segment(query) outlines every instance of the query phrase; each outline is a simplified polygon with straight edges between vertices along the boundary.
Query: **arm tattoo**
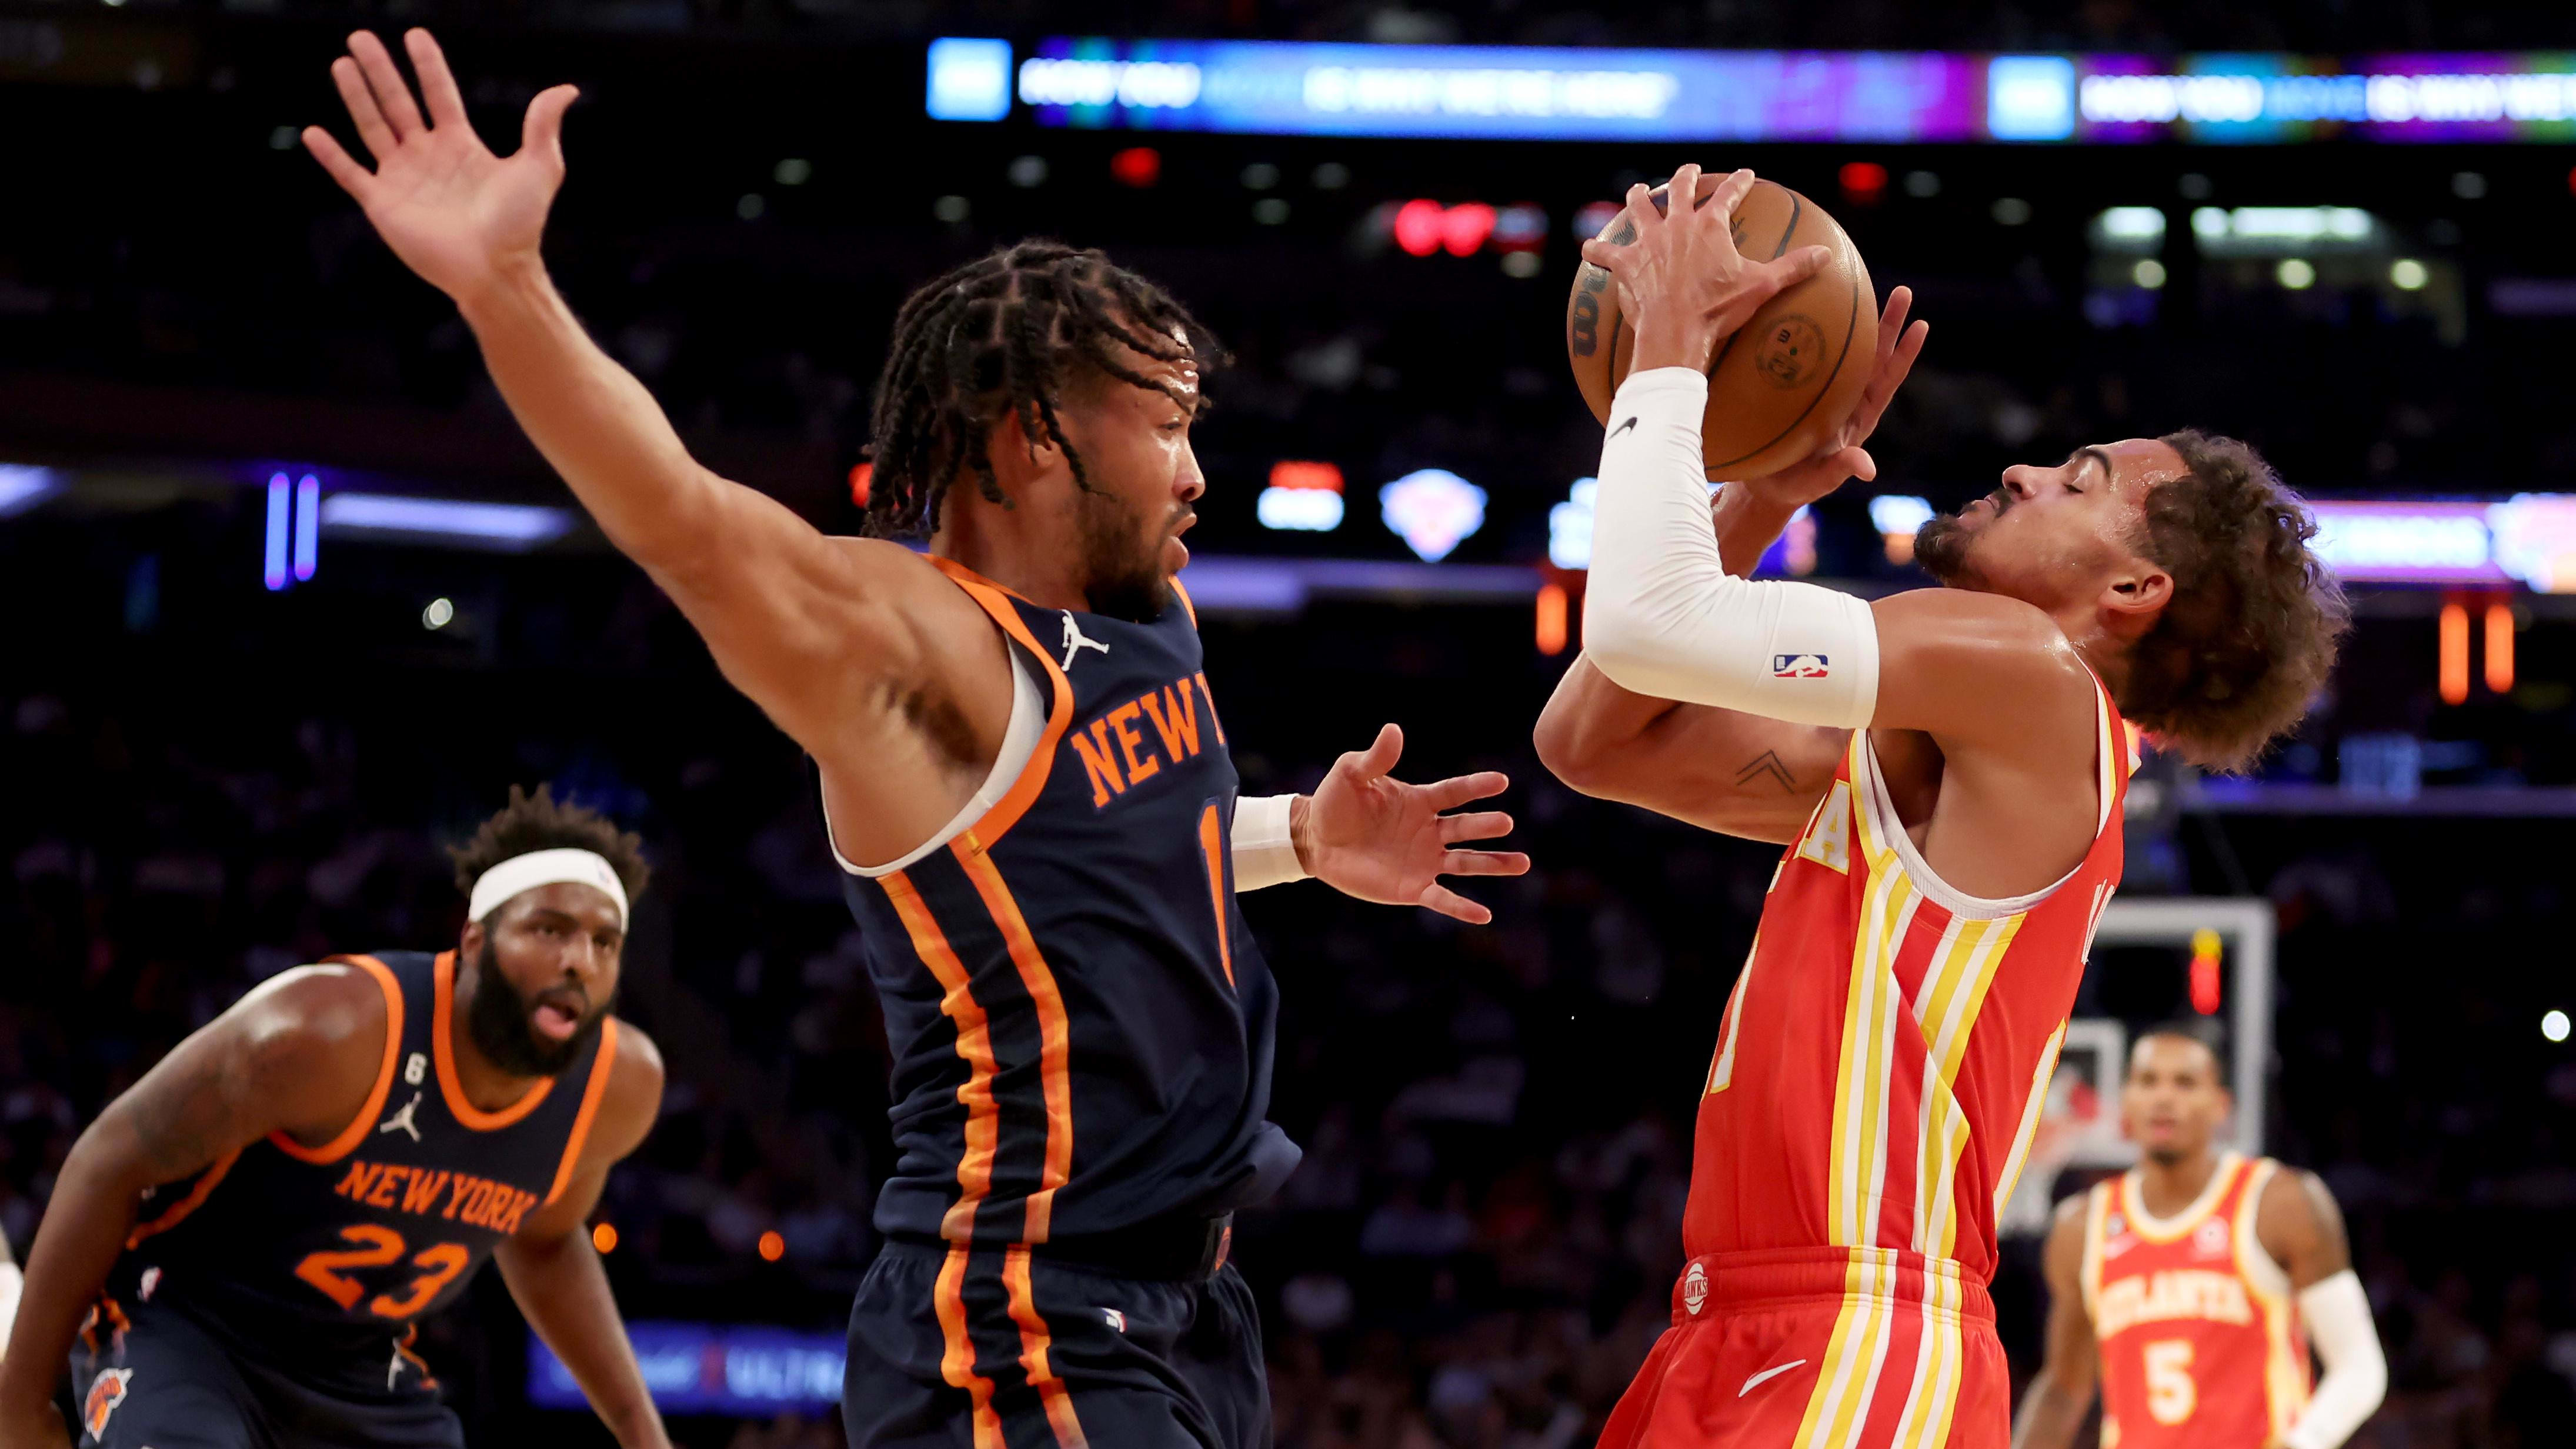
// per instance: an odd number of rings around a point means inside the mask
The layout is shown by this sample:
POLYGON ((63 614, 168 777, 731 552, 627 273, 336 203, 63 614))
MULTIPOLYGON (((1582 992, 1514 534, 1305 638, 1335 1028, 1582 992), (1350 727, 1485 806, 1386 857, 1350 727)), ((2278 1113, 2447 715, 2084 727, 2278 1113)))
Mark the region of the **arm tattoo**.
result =
POLYGON ((1768 778, 1776 781, 1783 793, 1794 794, 1798 788, 1794 776, 1775 751, 1767 750, 1740 768, 1734 778, 1739 787, 1749 786, 1761 779, 1768 778))

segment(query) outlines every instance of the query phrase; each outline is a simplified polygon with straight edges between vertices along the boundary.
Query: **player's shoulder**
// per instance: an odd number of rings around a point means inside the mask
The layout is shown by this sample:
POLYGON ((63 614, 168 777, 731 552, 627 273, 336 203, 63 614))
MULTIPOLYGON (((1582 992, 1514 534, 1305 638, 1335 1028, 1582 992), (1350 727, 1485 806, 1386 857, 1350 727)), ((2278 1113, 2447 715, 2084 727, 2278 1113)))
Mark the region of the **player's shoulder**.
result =
POLYGON ((2102 1189, 2099 1183, 2073 1193, 2059 1200, 2054 1207, 2050 1232, 2052 1238, 2062 1235, 2079 1235, 2086 1230, 2095 1196, 2102 1189))
POLYGON ((2338 1240, 2344 1232, 2340 1209, 2329 1187, 2313 1171, 2262 1158, 2257 1166, 2271 1168, 2256 1206, 2257 1231, 2267 1248, 2289 1248, 2319 1240, 2338 1240))
POLYGON ((345 1068, 350 1072, 373 1073, 384 1056, 386 1037, 394 1028, 401 993, 384 968, 351 960, 304 965, 276 974, 247 993, 205 1030, 227 1040, 235 1069, 253 1081, 304 1081, 345 1068))
POLYGON ((616 1040, 591 1137, 591 1151, 612 1160, 623 1158, 641 1143, 658 1117, 666 1079, 665 1062, 657 1043, 642 1029, 624 1018, 614 1018, 616 1040))

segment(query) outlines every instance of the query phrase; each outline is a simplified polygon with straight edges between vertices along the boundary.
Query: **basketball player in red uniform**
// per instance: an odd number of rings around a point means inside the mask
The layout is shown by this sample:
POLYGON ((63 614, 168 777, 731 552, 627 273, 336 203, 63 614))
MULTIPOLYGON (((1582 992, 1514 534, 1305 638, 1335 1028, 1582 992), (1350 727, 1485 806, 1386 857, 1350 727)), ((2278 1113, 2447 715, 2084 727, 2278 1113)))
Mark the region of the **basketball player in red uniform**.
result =
POLYGON ((2103 1449, 2335 1449, 2377 1409, 2388 1375, 2365 1292, 2351 1269, 2344 1227, 2333 1197, 2313 1174, 2213 1147, 2233 1104, 2212 1049, 2186 1028, 2171 1028, 2141 1036, 2132 1052, 2120 1105, 2124 1129, 2142 1148, 2140 1167, 2062 1203, 2045 1250, 2052 1300, 2045 1363, 2023 1399, 2015 1449, 2069 1449, 2100 1375, 2103 1449), (2312 1390, 2308 1342, 2325 1364, 2312 1390))
MULTIPOLYGON (((2294 721, 2327 673, 2344 613, 2299 504, 2244 445, 2188 433, 2085 447, 2058 465, 2011 467, 1994 494, 1923 529, 1916 556, 1946 586, 1867 602, 1813 585, 1743 577, 1798 507, 1876 468, 1860 446, 1923 343, 1903 288, 1889 299, 1870 389, 1835 447, 1784 475, 1725 485, 1712 507, 1700 459, 1707 367, 1720 341, 1782 287, 1814 272, 1822 249, 1754 263, 1735 254, 1727 225, 1752 176, 1738 171, 1704 205, 1667 220, 1641 187, 1628 196, 1633 244, 1586 243, 1586 258, 1612 271, 1639 336, 1604 439, 1584 645, 1537 728, 1541 758, 1572 786, 1723 832, 1786 845, 1702 1095, 1674 1319, 1605 1429, 1608 1449, 1741 1445, 1848 1449, 2005 1443, 2009 1376, 1985 1290, 1995 1262, 1995 1218, 2024 1160, 2098 916, 2120 876, 2127 716, 2197 762, 2236 763, 2294 721)), ((1695 195, 1698 168, 1682 167, 1671 190, 1695 195)))

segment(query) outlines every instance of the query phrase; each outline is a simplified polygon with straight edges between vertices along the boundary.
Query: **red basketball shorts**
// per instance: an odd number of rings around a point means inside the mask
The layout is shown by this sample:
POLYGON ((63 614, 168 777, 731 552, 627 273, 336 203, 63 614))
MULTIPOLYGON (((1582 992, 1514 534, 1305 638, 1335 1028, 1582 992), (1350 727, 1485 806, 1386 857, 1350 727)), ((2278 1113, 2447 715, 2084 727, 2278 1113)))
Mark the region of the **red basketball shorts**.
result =
POLYGON ((1600 1449, 1704 1449, 1704 1445, 1757 1449, 2002 1449, 2009 1437, 2009 1368, 1995 1332, 1991 1303, 1982 1285, 1960 1278, 1956 1263, 1882 1249, 1794 1249, 1707 1255, 1690 1262, 1674 1289, 1672 1322, 1607 1422, 1600 1449))

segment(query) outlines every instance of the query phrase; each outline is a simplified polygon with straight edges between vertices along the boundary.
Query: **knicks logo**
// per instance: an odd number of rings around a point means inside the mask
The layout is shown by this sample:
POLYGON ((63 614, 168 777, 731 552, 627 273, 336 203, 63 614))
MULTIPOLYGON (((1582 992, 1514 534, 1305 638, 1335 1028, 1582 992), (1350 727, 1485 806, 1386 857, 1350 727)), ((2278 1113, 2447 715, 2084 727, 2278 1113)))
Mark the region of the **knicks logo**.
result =
POLYGON ((1681 1299, 1687 1311, 1694 1316, 1699 1314, 1708 1296, 1707 1276, 1702 1266, 1692 1262, 1681 1281, 1681 1299))
POLYGON ((103 1439, 105 1429, 115 1409, 126 1399, 133 1370, 129 1368, 109 1368, 99 1373, 88 1390, 83 1406, 83 1423, 89 1437, 93 1439, 103 1439))
POLYGON ((1773 659, 1774 678, 1823 678, 1829 675, 1828 657, 1821 654, 1796 653, 1792 654, 1774 654, 1773 659))

